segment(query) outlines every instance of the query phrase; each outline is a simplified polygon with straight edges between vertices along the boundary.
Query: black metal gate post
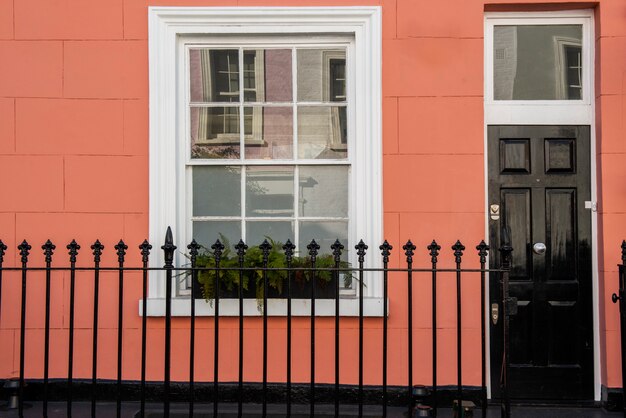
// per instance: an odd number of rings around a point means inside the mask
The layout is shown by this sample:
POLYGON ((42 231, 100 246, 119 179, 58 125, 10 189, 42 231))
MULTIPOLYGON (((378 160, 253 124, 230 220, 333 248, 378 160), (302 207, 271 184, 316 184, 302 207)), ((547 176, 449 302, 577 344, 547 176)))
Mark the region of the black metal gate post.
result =
POLYGON ((622 407, 625 418, 626 418, 626 354, 625 350, 626 346, 626 302, 625 298, 626 278, 626 241, 623 241, 621 246, 622 252, 622 264, 618 265, 619 271, 619 287, 618 294, 613 293, 612 298, 613 303, 617 303, 619 300, 620 324, 621 350, 622 382, 623 403, 622 407))
POLYGON ((507 228, 504 228, 502 232, 502 244, 500 248, 501 256, 502 306, 503 314, 503 360, 501 378, 501 391, 502 395, 501 414, 501 418, 510 418, 510 398, 508 390, 509 352, 509 318, 513 304, 516 304, 516 300, 512 300, 509 295, 509 274, 511 266, 511 254, 513 250, 510 244, 510 235, 507 228))

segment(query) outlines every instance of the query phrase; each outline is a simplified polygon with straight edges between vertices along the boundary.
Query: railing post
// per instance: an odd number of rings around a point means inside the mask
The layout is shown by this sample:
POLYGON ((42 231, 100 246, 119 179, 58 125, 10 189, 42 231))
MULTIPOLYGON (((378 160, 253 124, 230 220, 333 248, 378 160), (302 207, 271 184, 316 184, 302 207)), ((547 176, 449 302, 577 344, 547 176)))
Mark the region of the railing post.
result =
POLYGON ((388 308, 387 304, 388 296, 388 269, 389 257, 393 248, 385 239, 383 244, 379 246, 383 261, 383 336, 382 359, 382 375, 383 397, 383 405, 382 414, 383 418, 387 417, 387 405, 388 401, 387 386, 387 356, 388 334, 388 321, 387 312, 388 308))
POLYGON ((166 233, 164 245, 160 248, 164 251, 164 268, 166 272, 166 309, 165 322, 164 377, 164 417, 169 418, 170 414, 170 373, 171 351, 171 309, 172 287, 173 260, 176 247, 173 242, 173 235, 170 227, 168 227, 166 233))
POLYGON ((195 331, 196 327, 195 323, 196 319, 195 303, 196 285, 198 275, 196 263, 199 250, 201 247, 193 238, 192 241, 187 247, 189 251, 189 257, 191 265, 191 275, 192 279, 190 301, 190 337, 189 368, 189 416, 193 417, 194 413, 195 393, 195 331))
POLYGON ((330 246, 333 251, 334 265, 336 271, 334 272, 335 286, 335 342, 335 385, 334 390, 335 412, 335 417, 339 417, 339 394, 340 372, 340 311, 339 313, 340 306, 340 286, 339 282, 340 275, 339 271, 342 251, 344 247, 337 238, 335 243, 330 246))
POLYGON ((464 417, 462 382, 462 299, 461 276, 461 267, 463 252, 466 249, 458 239, 457 242, 450 248, 454 251, 456 270, 456 286, 457 308, 457 391, 458 403, 457 405, 458 417, 464 417))
POLYGON ((507 229, 503 230, 502 244, 499 250, 501 254, 501 264, 502 306, 504 314, 503 317, 503 353, 502 378, 501 385, 502 395, 501 418, 510 418, 510 399, 508 391, 509 357, 509 306, 511 302, 509 294, 509 276, 511 265, 511 254, 513 249, 510 245, 510 237, 507 229))
POLYGON ((481 322, 481 412, 482 418, 486 418, 487 410, 486 370, 486 306, 485 284, 486 276, 486 259, 490 248, 483 239, 476 247, 480 262, 480 274, 481 278, 480 282, 481 300, 480 320, 481 322))
POLYGON ((43 410, 42 412, 44 417, 48 417, 48 396, 49 374, 49 361, 50 323, 50 303, 51 281, 51 269, 52 257, 56 246, 48 239, 45 244, 41 247, 44 251, 46 267, 45 302, 44 337, 44 383, 43 406, 43 410))
POLYGON ((359 370, 358 375, 358 411, 359 417, 363 416, 363 362, 364 358, 363 353, 363 344, 364 332, 363 334, 364 318, 363 312, 364 304, 364 265, 365 257, 368 247, 361 239, 355 247, 358 258, 358 269, 359 293, 358 291, 359 299, 359 331, 358 344, 359 348, 358 359, 358 366, 359 370))
POLYGON ((613 303, 617 303, 619 300, 620 324, 621 349, 622 383, 623 403, 622 407, 624 416, 626 418, 626 350, 625 352, 626 344, 626 302, 625 298, 626 288, 626 241, 623 241, 621 245, 621 253, 622 263, 618 265, 619 271, 619 285, 618 294, 613 293, 612 298, 613 303))
POLYGON ((100 265, 101 257, 104 247, 97 239, 94 244, 89 247, 92 249, 94 258, 94 270, 93 323, 92 346, 92 363, 91 412, 91 416, 95 418, 96 414, 97 381, 98 344, 99 296, 100 265))
POLYGON ((141 383, 140 406, 140 418, 144 418, 145 414, 146 382, 146 358, 147 336, 147 292, 148 270, 149 254, 152 247, 146 239, 139 247, 142 255, 142 311, 141 354, 141 383))
POLYGON ((432 339, 432 416, 436 418, 437 416, 437 374, 437 349, 437 296, 437 267, 438 257, 441 247, 434 239, 427 248, 431 257, 431 296, 432 300, 431 304, 432 316, 432 326, 431 324, 432 339))
POLYGON ((76 271, 75 267, 77 258, 78 251, 81 247, 74 239, 66 248, 69 250, 70 260, 70 295, 69 334, 68 361, 68 388, 67 411, 67 416, 71 418, 72 416, 73 388, 73 367, 74 345, 74 331, 75 309, 75 277, 76 271))
POLYGON ((117 341, 118 345, 117 362, 117 383, 116 416, 121 418, 122 378, 123 369, 122 367, 123 345, 123 310, 124 288, 124 263, 126 251, 128 247, 121 239, 115 247, 118 257, 118 332, 117 341))
POLYGON ((219 395, 219 335, 220 337, 219 328, 220 302, 220 286, 221 282, 220 277, 220 265, 221 259, 225 246, 218 240, 210 247, 213 251, 215 262, 215 277, 214 281, 215 289, 214 301, 215 305, 214 316, 214 339, 213 386, 213 394, 214 398, 213 407, 213 416, 218 417, 219 395))
POLYGON ((25 336, 26 312, 27 268, 28 258, 29 252, 32 247, 25 240, 17 247, 20 252, 22 268, 21 307, 20 335, 19 372, 19 399, 18 403, 19 417, 23 417, 23 411, 24 407, 23 403, 24 387, 24 374, 25 336))

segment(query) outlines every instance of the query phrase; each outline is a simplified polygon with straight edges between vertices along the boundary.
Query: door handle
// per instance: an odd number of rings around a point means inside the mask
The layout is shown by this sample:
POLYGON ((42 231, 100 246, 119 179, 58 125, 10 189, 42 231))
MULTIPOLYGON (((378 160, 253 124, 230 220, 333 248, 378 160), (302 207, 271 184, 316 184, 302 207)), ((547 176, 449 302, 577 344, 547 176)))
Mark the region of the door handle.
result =
POLYGON ((491 308, 491 316, 492 324, 496 326, 499 318, 499 307, 498 303, 492 303, 491 308))
POLYGON ((540 242, 538 242, 533 245, 533 252, 538 255, 542 255, 546 252, 546 248, 547 248, 545 244, 540 242))

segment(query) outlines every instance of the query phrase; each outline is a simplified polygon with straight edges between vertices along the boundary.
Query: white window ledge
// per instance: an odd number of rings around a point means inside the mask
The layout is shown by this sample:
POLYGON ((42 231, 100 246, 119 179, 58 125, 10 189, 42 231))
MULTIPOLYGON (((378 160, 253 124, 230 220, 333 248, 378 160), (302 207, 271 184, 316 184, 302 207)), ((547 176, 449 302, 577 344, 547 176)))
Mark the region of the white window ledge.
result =
MULTIPOLYGON (((383 317, 383 298, 375 297, 364 297, 363 302, 363 316, 368 317, 383 317)), ((359 298, 341 298, 339 311, 341 317, 359 317, 359 298)), ((171 317, 189 317, 191 311, 190 298, 172 298, 171 317)), ((221 299, 219 303, 220 311, 220 317, 234 317, 239 316, 239 299, 221 299)), ((330 317, 335 315, 335 299, 317 299, 315 306, 317 317, 330 317)), ((165 298, 148 298, 147 317, 165 317, 165 298)), ((268 316, 287 316, 287 299, 273 299, 268 299, 268 316)), ((292 316, 310 316, 311 308, 311 299, 292 299, 292 316)), ((195 299, 196 316, 214 316, 215 300, 210 303, 202 299, 195 299)), ((257 299, 243 299, 244 316, 254 317, 262 316, 262 311, 257 309, 257 299)), ((142 316, 143 301, 139 300, 139 315, 142 316)))

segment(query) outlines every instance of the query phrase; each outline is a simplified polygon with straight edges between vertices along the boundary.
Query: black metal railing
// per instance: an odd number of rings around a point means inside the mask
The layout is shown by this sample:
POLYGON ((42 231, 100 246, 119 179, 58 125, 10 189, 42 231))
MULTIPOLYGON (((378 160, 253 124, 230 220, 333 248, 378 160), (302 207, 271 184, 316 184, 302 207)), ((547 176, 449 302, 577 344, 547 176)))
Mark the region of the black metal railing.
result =
MULTIPOLYGON (((330 247, 333 262, 331 266, 319 267, 320 246, 313 240, 307 247, 307 265, 294 266, 295 246, 289 241, 282 247, 285 263, 284 267, 271 267, 268 260, 272 245, 266 240, 259 247, 263 254, 261 266, 247 267, 245 263, 248 247, 242 240, 235 247, 237 265, 222 265, 225 247, 219 240, 211 246, 213 265, 198 265, 200 246, 194 240, 187 246, 189 266, 174 267, 175 247, 169 227, 162 248, 165 263, 163 267, 149 267, 152 246, 145 240, 138 248, 141 258, 141 266, 131 267, 126 262, 128 247, 121 239, 116 246, 117 266, 101 266, 104 247, 98 240, 91 247, 91 257, 88 267, 76 265, 81 247, 74 239, 68 246, 69 266, 58 267, 53 264, 55 245, 49 240, 41 247, 45 258, 45 267, 29 267, 32 247, 25 240, 18 246, 20 265, 13 267, 3 265, 7 247, 0 240, 0 303, 7 309, 20 309, 18 410, 20 417, 24 415, 25 387, 25 355, 28 305, 27 291, 33 272, 45 272, 45 308, 42 387, 43 413, 47 416, 51 382, 49 377, 51 290, 51 277, 55 274, 69 274, 69 326, 67 378, 64 399, 67 403, 67 416, 71 416, 73 403, 77 401, 74 395, 74 343, 76 296, 75 290, 77 273, 89 275, 93 278, 93 317, 90 391, 91 415, 95 417, 99 388, 102 384, 98 368, 98 315, 103 272, 117 273, 117 307, 117 326, 115 397, 117 417, 121 415, 125 377, 123 362, 124 314, 123 308, 125 281, 140 279, 143 303, 141 310, 141 366, 138 398, 141 418, 145 415, 149 384, 154 385, 154 381, 147 382, 148 280, 151 272, 156 272, 165 282, 165 314, 162 325, 164 332, 163 382, 159 382, 164 417, 169 417, 172 402, 188 402, 189 416, 193 416, 196 402, 212 403, 213 416, 218 416, 220 402, 227 402, 230 398, 222 394, 229 382, 220 381, 220 278, 227 274, 238 274, 238 338, 236 398, 238 416, 242 416, 246 399, 244 373, 244 275, 251 271, 261 271, 263 286, 261 305, 262 319, 262 373, 261 390, 262 416, 267 414, 268 403, 277 397, 269 393, 268 383, 284 385, 284 396, 279 399, 285 406, 285 414, 290 417, 294 403, 292 371, 293 326, 292 291, 293 276, 298 272, 308 272, 313 284, 317 275, 332 274, 334 289, 334 381, 330 389, 316 382, 316 285, 310 285, 310 380, 308 384, 309 415, 315 417, 317 400, 316 391, 330 392, 335 416, 340 416, 340 405, 350 396, 341 394, 346 385, 342 384, 339 359, 341 338, 340 275, 348 273, 356 280, 356 295, 350 297, 358 299, 358 384, 355 390, 359 417, 363 414, 366 391, 371 390, 364 383, 364 279, 366 274, 372 275, 371 280, 382 280, 383 294, 381 380, 382 394, 381 401, 382 415, 386 417, 392 388, 394 405, 404 404, 410 417, 416 412, 416 403, 420 401, 419 416, 437 416, 437 407, 442 405, 438 375, 437 316, 437 294, 438 280, 442 274, 454 274, 456 287, 456 356, 457 382, 451 397, 458 402, 459 417, 463 416, 462 400, 467 396, 467 386, 463 386, 463 351, 462 280, 468 275, 480 275, 480 302, 481 368, 480 407, 485 418, 487 405, 486 384, 486 325, 485 298, 486 278, 492 273, 507 286, 511 247, 505 244, 500 250, 504 268, 487 269, 488 245, 482 240, 475 248, 478 267, 467 268, 465 246, 458 240, 451 248, 454 255, 454 268, 438 267, 441 247, 435 240, 427 247, 430 264, 427 268, 414 268, 415 245, 409 240, 403 247, 403 267, 389 267, 393 247, 386 241, 379 246, 382 268, 365 268, 369 247, 362 240, 355 246, 357 265, 353 267, 341 262, 344 248, 338 240, 330 247), (173 394, 171 374, 172 362, 172 302, 178 274, 185 274, 191 277, 189 332, 189 377, 186 398, 173 394), (284 271, 287 309, 285 329, 286 335, 285 379, 274 383, 268 380, 268 308, 269 274, 278 271, 284 271), (213 298, 213 382, 198 382, 195 375, 199 358, 196 352, 196 310, 194 297, 197 293, 198 275, 211 271, 215 281, 213 298), (389 338, 388 315, 388 289, 390 280, 405 280, 407 288, 407 359, 390 359, 388 355, 389 338), (418 382, 426 386, 415 386, 413 371, 414 362, 413 309, 415 303, 432 304, 432 342, 421 342, 432 345, 432 382, 418 382), (389 361, 406 361, 408 372, 406 386, 389 388, 388 381, 389 361), (419 295, 419 300, 414 300, 413 285, 418 274, 425 274, 432 283, 431 294, 419 295), (3 285, 14 273, 21 281, 20 295, 3 293, 3 285), (199 383, 212 385, 211 390, 197 391, 199 383)), ((506 387, 506 363, 503 372, 503 416, 509 416, 510 410, 506 387)), ((206 353, 202 353, 201 359, 206 360, 206 353)))
POLYGON ((613 303, 619 303, 620 323, 621 351, 621 363, 622 385, 622 406, 624 418, 626 418, 626 241, 622 241, 621 248, 622 249, 621 258, 622 263, 618 265, 619 276, 618 277, 618 294, 613 293, 612 298, 613 303))

